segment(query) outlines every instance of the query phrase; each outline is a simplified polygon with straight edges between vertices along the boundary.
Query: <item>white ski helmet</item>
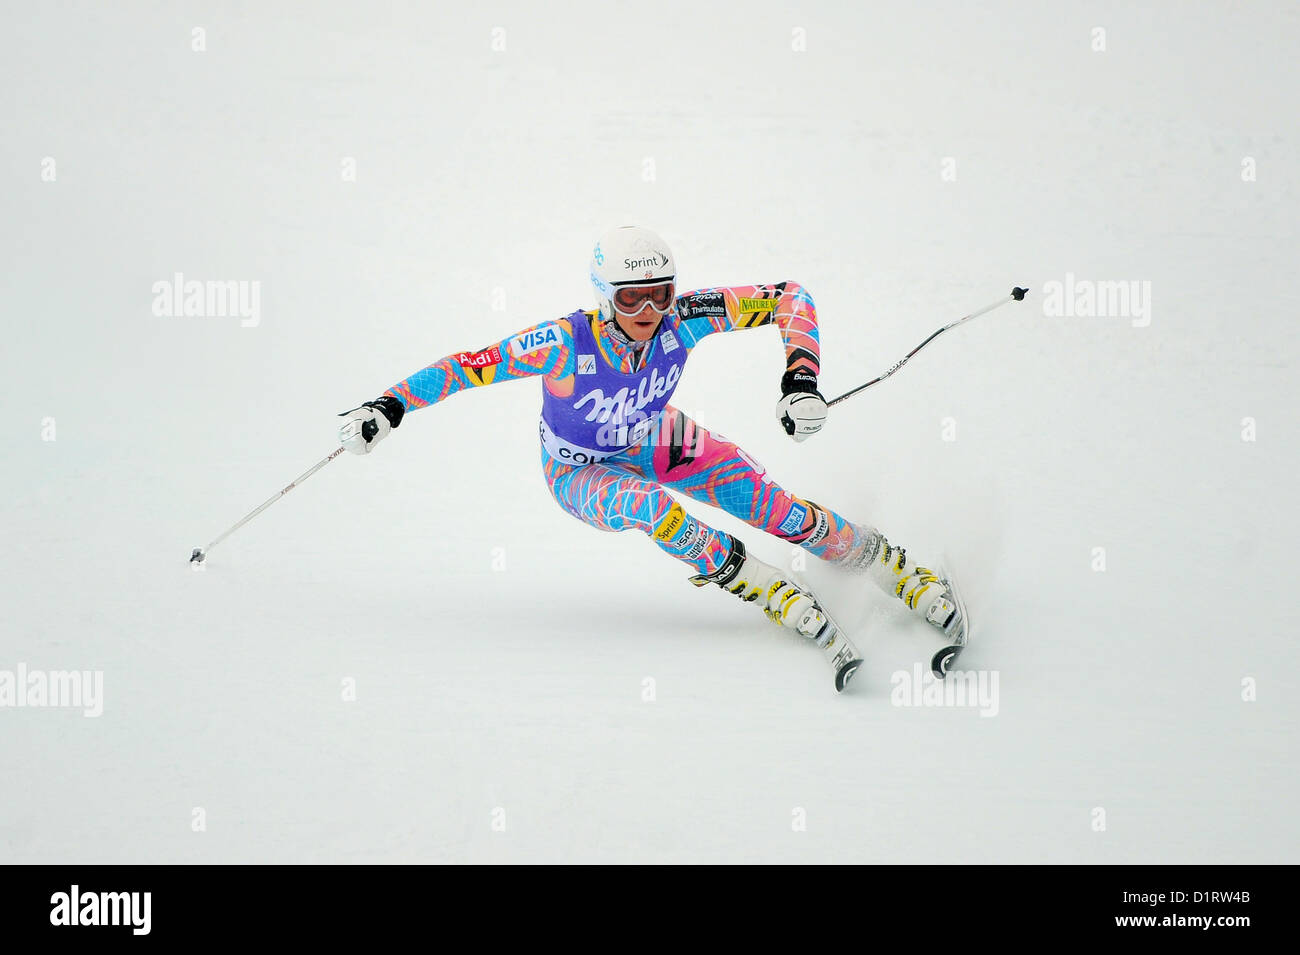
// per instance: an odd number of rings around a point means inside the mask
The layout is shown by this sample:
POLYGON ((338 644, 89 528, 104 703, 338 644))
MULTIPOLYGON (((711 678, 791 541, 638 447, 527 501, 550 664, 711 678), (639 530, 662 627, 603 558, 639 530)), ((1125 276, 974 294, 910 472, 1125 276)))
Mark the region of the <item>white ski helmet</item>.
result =
POLYGON ((613 318, 615 314, 614 299, 616 289, 621 286, 638 286, 667 284, 675 281, 675 263, 670 249, 665 241, 651 230, 636 226, 623 226, 608 231, 601 236, 594 247, 590 267, 590 276, 595 292, 597 304, 604 318, 613 318))

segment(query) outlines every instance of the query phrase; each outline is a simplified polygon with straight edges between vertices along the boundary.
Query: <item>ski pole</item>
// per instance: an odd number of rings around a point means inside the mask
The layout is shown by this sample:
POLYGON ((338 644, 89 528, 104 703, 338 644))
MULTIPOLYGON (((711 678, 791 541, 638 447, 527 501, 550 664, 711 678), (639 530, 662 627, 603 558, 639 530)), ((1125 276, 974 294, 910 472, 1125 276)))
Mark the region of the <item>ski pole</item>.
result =
POLYGON ((190 559, 191 563, 201 564, 212 548, 240 528, 324 466, 344 452, 345 448, 340 446, 297 478, 220 535, 203 548, 194 548, 190 559))
POLYGON ((942 333, 965 322, 995 309, 1011 301, 1022 301, 1029 289, 1016 287, 1008 296, 938 329, 929 336, 881 375, 863 384, 828 402, 827 407, 835 405, 867 388, 884 380, 896 372, 913 356, 942 333))

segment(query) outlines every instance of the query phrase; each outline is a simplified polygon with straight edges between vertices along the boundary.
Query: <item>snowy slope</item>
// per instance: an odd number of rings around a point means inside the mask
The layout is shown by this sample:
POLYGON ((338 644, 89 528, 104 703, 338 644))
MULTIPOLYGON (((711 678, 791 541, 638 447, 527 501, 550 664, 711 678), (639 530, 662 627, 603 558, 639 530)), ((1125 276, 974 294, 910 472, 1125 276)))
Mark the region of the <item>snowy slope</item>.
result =
MULTIPOLYGON (((0 471, 0 669, 102 670, 103 716, 51 708, 0 708, 0 862, 459 861, 1296 862, 1294 606, 1297 418, 1294 321, 1300 16, 1293 4, 935 3, 924 6, 840 3, 661 4, 650 18, 638 6, 489 4, 448 10, 333 3, 296 18, 254 5, 14 7, 1 34, 0 305, 6 326, 0 380, 10 426, 0 471), (338 460, 190 570, 187 555, 332 448, 334 417, 430 361, 590 303, 584 263, 595 234, 628 221, 659 229, 673 245, 685 286, 798 279, 818 300, 828 395, 876 375, 934 328, 1025 284, 1032 296, 939 339, 890 381, 835 409, 822 435, 796 446, 772 422, 782 352, 771 328, 712 338, 694 355, 675 402, 745 447, 789 488, 879 527, 920 557, 946 552, 962 569, 980 631, 963 664, 998 680, 998 710, 891 705, 891 677, 927 659, 939 642, 862 583, 813 566, 808 573, 868 657, 850 693, 837 697, 819 656, 722 594, 688 587, 685 570, 637 535, 597 534, 559 511, 541 483, 535 438, 539 385, 492 387, 413 415, 374 456, 338 460), (260 320, 153 316, 151 285, 173 275, 261 282, 260 320), (1067 278, 1151 283, 1151 319, 1044 315, 1044 288, 1067 278)), ((787 548, 708 508, 692 508, 775 561, 787 548)))

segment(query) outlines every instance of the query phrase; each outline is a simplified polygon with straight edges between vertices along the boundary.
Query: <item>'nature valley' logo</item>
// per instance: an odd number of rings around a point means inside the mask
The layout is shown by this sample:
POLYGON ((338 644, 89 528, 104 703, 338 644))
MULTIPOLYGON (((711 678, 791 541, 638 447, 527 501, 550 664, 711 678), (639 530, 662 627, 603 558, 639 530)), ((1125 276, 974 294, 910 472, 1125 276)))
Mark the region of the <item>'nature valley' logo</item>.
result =
POLYGON ((743 297, 739 299, 739 310, 743 313, 754 313, 774 310, 779 303, 779 299, 755 298, 745 298, 743 297))

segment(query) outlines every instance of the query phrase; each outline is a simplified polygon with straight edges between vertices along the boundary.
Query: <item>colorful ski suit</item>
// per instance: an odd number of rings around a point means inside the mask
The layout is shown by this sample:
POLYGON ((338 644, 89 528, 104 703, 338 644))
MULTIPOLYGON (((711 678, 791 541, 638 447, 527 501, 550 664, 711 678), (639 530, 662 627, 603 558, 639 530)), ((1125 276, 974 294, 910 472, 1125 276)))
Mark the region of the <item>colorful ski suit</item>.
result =
POLYGON ((788 371, 819 372, 817 315, 810 295, 794 281, 780 284, 702 289, 680 295, 642 355, 593 311, 576 310, 566 317, 534 326, 480 350, 448 355, 389 389, 409 413, 467 389, 527 377, 543 377, 544 397, 539 429, 543 470, 552 495, 564 510, 593 527, 610 531, 636 529, 650 536, 660 548, 705 575, 719 569, 731 548, 731 537, 686 512, 670 491, 718 507, 755 527, 828 560, 861 566, 873 560, 883 540, 870 526, 856 525, 837 513, 784 490, 739 446, 697 424, 669 403, 690 352, 707 336, 719 332, 776 324, 781 333, 788 371))

